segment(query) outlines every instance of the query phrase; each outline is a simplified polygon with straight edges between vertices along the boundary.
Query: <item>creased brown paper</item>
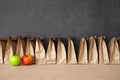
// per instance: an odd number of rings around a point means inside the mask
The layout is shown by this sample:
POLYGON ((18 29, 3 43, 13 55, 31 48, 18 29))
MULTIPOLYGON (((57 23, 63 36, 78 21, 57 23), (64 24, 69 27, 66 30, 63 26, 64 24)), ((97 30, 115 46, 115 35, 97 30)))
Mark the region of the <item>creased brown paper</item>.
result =
POLYGON ((5 52, 6 45, 7 43, 7 39, 3 38, 0 38, 0 64, 1 64, 5 63, 3 62, 4 60, 3 59, 5 52))
POLYGON ((118 42, 118 38, 117 37, 113 37, 109 43, 108 48, 109 48, 110 60, 110 64, 119 64, 120 60, 119 62, 120 58, 120 55, 118 42))
POLYGON ((99 37, 98 38, 98 45, 99 59, 99 64, 109 64, 108 50, 107 47, 105 40, 104 41, 105 37, 103 36, 99 37))
POLYGON ((35 62, 35 53, 34 49, 35 45, 34 41, 34 37, 29 37, 27 40, 26 49, 25 53, 26 55, 30 55, 33 56, 33 65, 35 62))
POLYGON ((64 43, 62 42, 62 38, 60 38, 57 45, 57 64, 66 64, 66 51, 64 43))
POLYGON ((56 64, 56 56, 55 43, 54 42, 55 38, 51 38, 48 45, 46 56, 47 64, 56 64))
POLYGON ((88 64, 88 52, 87 49, 88 51, 87 47, 87 43, 86 38, 82 38, 80 42, 79 50, 78 57, 78 64, 88 64))
POLYGON ((17 42, 17 37, 16 36, 12 36, 8 38, 5 51, 4 60, 4 64, 9 64, 9 62, 10 56, 11 56, 15 55, 17 42))
POLYGON ((41 37, 37 37, 36 39, 35 52, 36 64, 45 64, 46 63, 45 56, 45 50, 43 44, 43 38, 41 37))
POLYGON ((23 36, 18 36, 17 44, 16 51, 16 55, 18 55, 22 57, 25 53, 25 45, 26 47, 25 39, 26 37, 22 35, 23 36))
POLYGON ((76 54, 75 51, 74 44, 71 38, 71 36, 68 40, 68 64, 77 64, 76 54))
POLYGON ((97 37, 93 36, 95 37, 90 37, 89 40, 89 64, 98 64, 98 56, 97 47, 95 39, 97 37))
MULTIPOLYGON (((119 47, 119 59, 120 57, 120 37, 118 41, 119 47)), ((119 60, 119 65, 120 63, 120 58, 119 60)))

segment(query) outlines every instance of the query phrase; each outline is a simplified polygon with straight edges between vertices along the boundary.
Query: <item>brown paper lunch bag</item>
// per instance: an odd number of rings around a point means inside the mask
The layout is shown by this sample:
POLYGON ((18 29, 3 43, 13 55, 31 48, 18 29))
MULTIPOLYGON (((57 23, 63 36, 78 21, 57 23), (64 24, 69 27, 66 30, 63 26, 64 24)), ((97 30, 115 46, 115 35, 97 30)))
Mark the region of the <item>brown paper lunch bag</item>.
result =
POLYGON ((45 64, 46 63, 45 56, 45 49, 43 45, 43 37, 37 37, 36 39, 35 52, 36 64, 45 64))
POLYGON ((53 38, 50 38, 47 50, 46 57, 47 64, 56 64, 56 55, 55 42, 54 44, 55 38, 51 37, 53 38))
POLYGON ((10 56, 11 56, 15 55, 16 51, 17 40, 17 36, 10 36, 7 41, 5 52, 4 59, 4 64, 9 64, 9 62, 10 56))
MULTIPOLYGON (((119 54, 120 52, 120 37, 118 41, 119 47, 119 54)), ((120 61, 119 59, 119 63, 120 65, 120 61)), ((119 56, 120 58, 120 55, 119 56)))
POLYGON ((77 62, 75 50, 73 41, 71 37, 68 39, 68 64, 77 64, 77 62))
POLYGON ((108 47, 109 49, 110 60, 110 64, 119 64, 120 60, 120 55, 118 42, 118 38, 117 37, 113 37, 109 43, 108 47))
POLYGON ((105 36, 102 36, 98 37, 98 46, 99 60, 99 64, 109 64, 109 59, 107 46, 105 40, 105 36))
POLYGON ((80 42, 78 56, 78 64, 88 64, 88 55, 87 42, 87 38, 82 38, 80 42))
POLYGON ((35 64, 35 48, 34 50, 35 46, 35 41, 34 43, 35 39, 34 37, 29 37, 27 40, 25 53, 27 55, 31 55, 33 58, 33 64, 35 64))
POLYGON ((97 36, 92 36, 94 37, 89 37, 89 62, 88 60, 89 64, 98 64, 98 53, 97 49, 96 40, 95 41, 96 37, 97 36))
POLYGON ((18 37, 16 49, 16 55, 18 55, 22 57, 25 53, 26 44, 25 39, 26 37, 23 35, 19 36, 18 37))
POLYGON ((5 52, 6 45, 7 43, 7 39, 5 38, 0 38, 0 64, 1 64, 5 63, 3 62, 4 60, 3 59, 5 52))
POLYGON ((61 37, 58 41, 57 46, 57 64, 66 64, 66 51, 64 43, 63 44, 62 39, 61 37))

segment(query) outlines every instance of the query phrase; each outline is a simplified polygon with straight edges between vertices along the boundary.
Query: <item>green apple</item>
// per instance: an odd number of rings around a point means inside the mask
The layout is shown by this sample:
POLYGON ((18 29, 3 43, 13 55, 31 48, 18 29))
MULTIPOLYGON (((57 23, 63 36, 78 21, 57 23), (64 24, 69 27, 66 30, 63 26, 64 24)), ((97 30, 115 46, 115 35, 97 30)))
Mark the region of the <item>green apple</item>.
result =
POLYGON ((16 55, 15 56, 11 56, 10 59, 10 65, 15 66, 19 66, 21 63, 21 57, 16 55))

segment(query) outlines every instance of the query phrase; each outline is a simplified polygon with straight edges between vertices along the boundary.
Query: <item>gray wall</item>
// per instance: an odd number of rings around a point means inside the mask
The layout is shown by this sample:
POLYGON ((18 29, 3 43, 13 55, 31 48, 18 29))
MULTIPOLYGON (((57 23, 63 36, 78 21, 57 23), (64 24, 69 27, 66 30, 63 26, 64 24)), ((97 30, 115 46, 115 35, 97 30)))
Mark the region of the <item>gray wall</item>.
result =
POLYGON ((119 36, 120 28, 120 0, 0 0, 0 36, 4 36, 17 35, 23 34, 27 36, 31 36, 32 35, 36 36, 39 35, 48 38, 51 36, 60 37, 64 37, 73 36, 75 39, 75 45, 78 46, 79 40, 82 37, 86 37, 94 35, 98 36, 103 35, 107 36, 107 38, 110 38, 114 36, 119 36))

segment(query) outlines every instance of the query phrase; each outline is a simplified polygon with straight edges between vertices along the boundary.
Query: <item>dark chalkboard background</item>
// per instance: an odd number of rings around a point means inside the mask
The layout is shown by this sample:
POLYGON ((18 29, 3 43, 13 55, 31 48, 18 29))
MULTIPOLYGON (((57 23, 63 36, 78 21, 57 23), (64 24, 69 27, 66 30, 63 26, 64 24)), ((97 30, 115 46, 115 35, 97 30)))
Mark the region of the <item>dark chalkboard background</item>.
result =
POLYGON ((114 36, 119 36, 120 32, 120 0, 0 0, 0 36, 4 36, 17 35, 23 34, 27 36, 31 36, 31 35, 35 36, 39 35, 48 38, 51 36, 59 37, 63 37, 68 38, 66 37, 73 36, 75 39, 75 45, 78 46, 79 41, 81 37, 88 37, 94 35, 98 36, 103 35, 107 36, 107 38, 110 38, 114 36))

